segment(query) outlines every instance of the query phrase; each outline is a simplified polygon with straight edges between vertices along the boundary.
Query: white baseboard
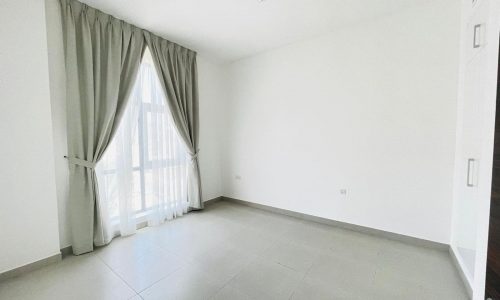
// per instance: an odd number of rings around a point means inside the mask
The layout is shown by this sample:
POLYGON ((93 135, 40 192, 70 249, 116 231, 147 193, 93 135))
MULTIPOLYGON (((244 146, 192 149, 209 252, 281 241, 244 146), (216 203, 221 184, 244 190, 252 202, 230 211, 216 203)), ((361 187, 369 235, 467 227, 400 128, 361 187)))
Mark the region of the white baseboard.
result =
POLYGON ((470 280, 468 275, 467 275, 462 262, 461 263, 461 259, 457 256, 456 251, 454 247, 450 246, 449 249, 450 256, 454 264, 457 271, 463 282, 468 294, 471 299, 473 298, 473 292, 472 283, 470 280))
POLYGON ((260 209, 297 218, 310 221, 333 226, 342 228, 367 234, 381 237, 423 247, 438 249, 444 251, 448 251, 450 245, 437 242, 399 234, 363 226, 343 222, 292 211, 246 201, 227 197, 222 197, 222 200, 240 204, 260 209))
POLYGON ((24 274, 41 268, 51 264, 59 262, 62 258, 61 253, 56 254, 48 257, 16 268, 0 273, 0 281, 6 280, 6 279, 19 276, 24 274))

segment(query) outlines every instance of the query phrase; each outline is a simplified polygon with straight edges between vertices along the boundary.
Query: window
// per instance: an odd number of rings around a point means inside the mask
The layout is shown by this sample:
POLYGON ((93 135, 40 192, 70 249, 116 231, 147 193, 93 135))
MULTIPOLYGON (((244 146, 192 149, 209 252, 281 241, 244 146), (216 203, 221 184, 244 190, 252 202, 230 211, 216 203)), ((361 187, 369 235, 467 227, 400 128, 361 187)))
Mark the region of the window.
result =
POLYGON ((163 91, 149 51, 146 49, 138 74, 136 82, 130 96, 127 107, 116 134, 96 169, 98 177, 101 209, 105 210, 110 219, 119 220, 123 215, 136 217, 147 215, 154 215, 157 223, 176 216, 187 211, 187 152, 177 133, 175 126, 170 116, 163 91))

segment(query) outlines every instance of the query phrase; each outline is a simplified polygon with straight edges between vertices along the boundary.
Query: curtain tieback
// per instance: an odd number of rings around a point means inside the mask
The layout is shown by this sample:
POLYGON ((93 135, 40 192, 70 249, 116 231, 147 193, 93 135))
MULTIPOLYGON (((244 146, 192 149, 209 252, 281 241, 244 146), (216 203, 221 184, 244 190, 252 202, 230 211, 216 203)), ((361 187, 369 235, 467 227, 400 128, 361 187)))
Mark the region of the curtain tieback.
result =
POLYGON ((96 163, 74 157, 63 156, 68 159, 69 163, 72 164, 82 166, 87 168, 94 169, 96 165, 96 163))
POLYGON ((199 152, 199 150, 197 150, 194 154, 190 154, 190 159, 192 163, 195 159, 197 159, 199 152))

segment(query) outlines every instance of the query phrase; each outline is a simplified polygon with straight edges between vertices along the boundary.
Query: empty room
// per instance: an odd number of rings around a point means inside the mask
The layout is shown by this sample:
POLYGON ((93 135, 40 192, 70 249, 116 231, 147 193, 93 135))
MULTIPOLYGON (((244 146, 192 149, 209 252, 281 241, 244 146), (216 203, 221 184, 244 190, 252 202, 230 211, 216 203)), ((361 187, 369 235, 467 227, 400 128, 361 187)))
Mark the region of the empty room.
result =
POLYGON ((306 299, 373 299, 500 300, 500 114, 496 115, 499 64, 500 0, 65 0, 0 0, 0 299, 146 299, 306 299))

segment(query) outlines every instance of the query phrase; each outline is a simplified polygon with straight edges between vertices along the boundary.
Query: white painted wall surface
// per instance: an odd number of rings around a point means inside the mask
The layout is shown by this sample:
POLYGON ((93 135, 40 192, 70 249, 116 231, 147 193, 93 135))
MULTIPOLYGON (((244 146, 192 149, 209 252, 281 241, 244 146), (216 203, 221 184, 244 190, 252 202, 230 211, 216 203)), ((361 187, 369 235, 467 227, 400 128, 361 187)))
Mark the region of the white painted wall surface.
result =
POLYGON ((238 61, 230 65, 228 85, 231 89, 228 100, 223 167, 223 195, 267 205, 443 243, 449 243, 451 222, 459 48, 460 2, 449 0, 440 0, 387 17, 238 61), (347 196, 341 196, 340 189, 347 189, 347 196))
POLYGON ((49 67, 50 89, 52 116, 56 180, 58 207, 60 249, 65 248, 71 244, 71 230, 68 210, 69 180, 69 174, 68 161, 64 157, 67 153, 66 108, 65 69, 64 60, 64 54, 63 35, 61 23, 61 16, 59 0, 45 0, 46 14, 49 67))
MULTIPOLYGON (((67 154, 66 133, 65 79, 64 54, 60 16, 60 10, 58 0, 46 0, 49 53, 50 79, 52 114, 54 141, 54 151, 56 159, 56 176, 60 226, 60 247, 63 248, 71 245, 71 234, 68 211, 68 165, 63 156, 67 154)), ((221 132, 220 123, 223 115, 222 111, 224 92, 223 88, 224 70, 221 66, 204 57, 198 56, 198 64, 200 108, 200 165, 204 200, 209 200, 221 196, 221 189, 220 136, 221 132)))
POLYGON ((59 244, 56 194, 49 87, 44 1, 19 0, 17 1, 0 1, 0 35, 2 39, 0 46, 0 135, 2 139, 0 147, 0 188, 1 192, 0 203, 0 273, 55 255, 59 253, 59 244))
POLYGON ((221 141, 222 137, 222 122, 224 115, 226 80, 224 67, 209 60, 201 56, 197 56, 200 115, 200 167, 202 183, 202 195, 204 201, 213 199, 222 195, 222 176, 221 157, 222 145, 221 141))

